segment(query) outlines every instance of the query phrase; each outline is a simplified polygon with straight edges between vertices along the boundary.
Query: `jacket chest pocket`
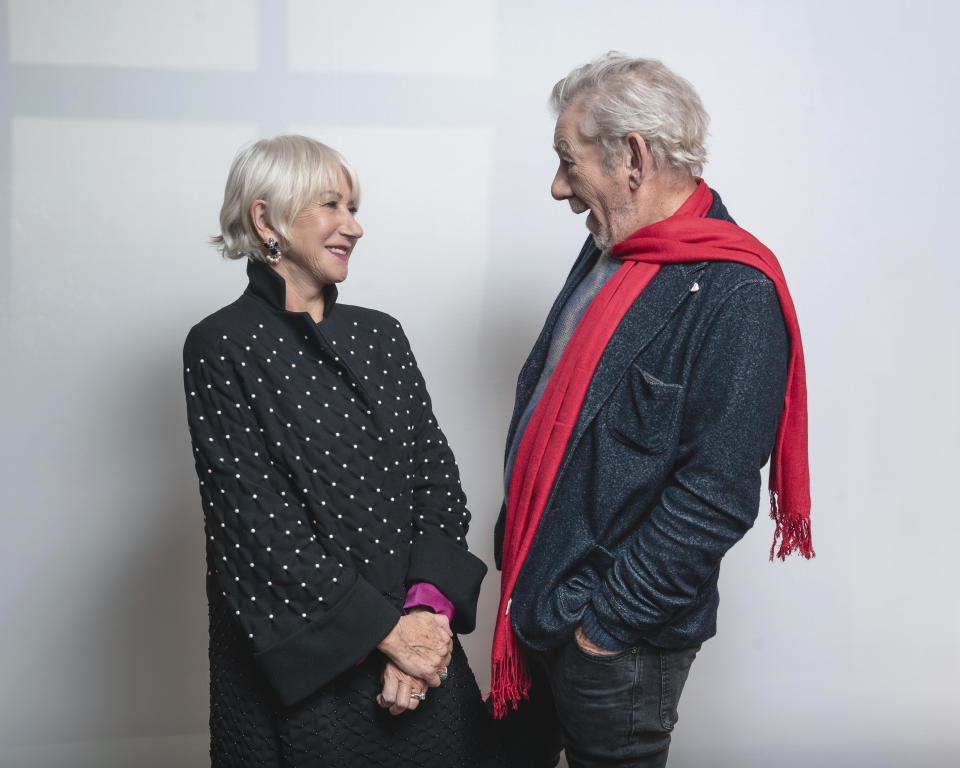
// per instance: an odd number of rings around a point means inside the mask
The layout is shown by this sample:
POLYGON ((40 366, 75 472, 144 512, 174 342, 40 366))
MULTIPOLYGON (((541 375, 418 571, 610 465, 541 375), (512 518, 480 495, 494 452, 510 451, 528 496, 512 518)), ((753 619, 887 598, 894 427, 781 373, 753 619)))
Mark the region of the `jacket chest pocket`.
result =
POLYGON ((683 386, 664 382, 633 364, 612 395, 605 417, 608 429, 616 439, 637 450, 649 453, 657 453, 663 450, 673 441, 683 400, 683 386))

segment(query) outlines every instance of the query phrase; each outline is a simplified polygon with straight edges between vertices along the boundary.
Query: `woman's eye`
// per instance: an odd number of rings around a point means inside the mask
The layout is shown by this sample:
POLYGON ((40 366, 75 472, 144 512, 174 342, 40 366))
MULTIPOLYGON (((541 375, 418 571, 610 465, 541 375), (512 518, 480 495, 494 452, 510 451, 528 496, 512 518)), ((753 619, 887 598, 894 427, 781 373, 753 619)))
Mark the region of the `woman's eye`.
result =
POLYGON ((325 203, 322 206, 334 209, 337 207, 337 201, 330 201, 325 203))
POLYGON ((355 216, 359 213, 359 209, 355 207, 352 207, 348 209, 351 214, 351 215, 355 216))

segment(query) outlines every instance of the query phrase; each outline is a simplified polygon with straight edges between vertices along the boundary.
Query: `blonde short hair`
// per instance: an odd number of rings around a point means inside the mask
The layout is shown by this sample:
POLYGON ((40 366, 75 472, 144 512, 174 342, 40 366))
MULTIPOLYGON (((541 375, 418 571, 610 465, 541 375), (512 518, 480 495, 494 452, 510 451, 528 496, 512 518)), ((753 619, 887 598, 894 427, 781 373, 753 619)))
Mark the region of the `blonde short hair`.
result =
POLYGON ((337 186, 341 174, 350 186, 354 205, 360 206, 360 185, 356 173, 339 152, 315 140, 301 135, 283 135, 270 139, 264 139, 244 147, 236 155, 229 171, 220 214, 221 233, 211 239, 223 256, 232 259, 246 258, 263 261, 265 250, 250 217, 250 208, 255 200, 265 200, 269 226, 279 235, 281 249, 287 244, 289 228, 297 214, 312 202, 319 200, 323 192, 337 186))

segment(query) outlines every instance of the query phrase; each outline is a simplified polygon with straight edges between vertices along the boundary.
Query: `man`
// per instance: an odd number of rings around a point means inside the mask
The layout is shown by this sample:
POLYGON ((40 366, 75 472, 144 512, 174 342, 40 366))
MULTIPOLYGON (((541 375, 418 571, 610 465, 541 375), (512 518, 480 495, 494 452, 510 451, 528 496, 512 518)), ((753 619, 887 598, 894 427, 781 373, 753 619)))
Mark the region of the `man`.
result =
POLYGON ((781 559, 795 549, 810 558, 805 381, 799 329, 783 276, 772 252, 735 224, 718 196, 700 179, 708 118, 692 86, 656 61, 609 54, 573 71, 553 89, 552 105, 558 117, 553 141, 560 160, 551 194, 587 216, 588 238, 519 377, 515 409, 507 440, 507 498, 496 529, 496 558, 504 574, 493 654, 493 704, 518 766, 556 766, 562 744, 571 766, 664 766, 685 678, 701 644, 715 633, 720 559, 752 525, 758 512, 761 470, 771 453, 771 499, 781 559))

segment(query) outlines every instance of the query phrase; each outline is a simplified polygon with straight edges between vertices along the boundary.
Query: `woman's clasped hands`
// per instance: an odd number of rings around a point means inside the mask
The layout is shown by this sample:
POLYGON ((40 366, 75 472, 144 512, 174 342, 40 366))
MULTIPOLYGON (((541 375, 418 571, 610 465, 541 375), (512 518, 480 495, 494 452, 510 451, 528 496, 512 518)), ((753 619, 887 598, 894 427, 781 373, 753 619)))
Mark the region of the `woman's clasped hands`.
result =
POLYGON ((427 689, 439 686, 445 677, 453 648, 453 634, 447 618, 423 608, 412 608, 408 615, 401 617, 390 633, 377 647, 387 658, 381 678, 382 689, 377 698, 377 704, 396 716, 408 710, 415 710, 426 697, 427 689))

